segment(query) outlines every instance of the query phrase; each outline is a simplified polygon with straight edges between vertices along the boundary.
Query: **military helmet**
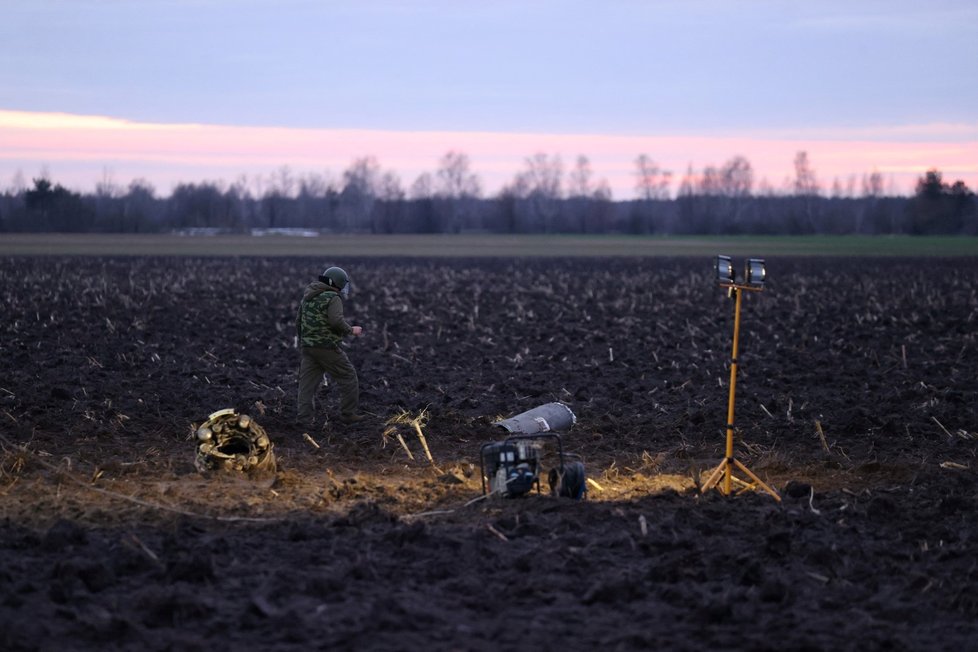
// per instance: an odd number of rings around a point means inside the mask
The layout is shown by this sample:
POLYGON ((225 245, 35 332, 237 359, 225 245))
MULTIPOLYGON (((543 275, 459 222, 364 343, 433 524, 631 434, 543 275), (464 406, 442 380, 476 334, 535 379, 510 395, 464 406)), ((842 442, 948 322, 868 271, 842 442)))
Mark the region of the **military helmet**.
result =
POLYGON ((352 284, 348 274, 342 269, 335 266, 330 266, 320 275, 319 280, 337 291, 345 298, 349 297, 350 288, 352 284))

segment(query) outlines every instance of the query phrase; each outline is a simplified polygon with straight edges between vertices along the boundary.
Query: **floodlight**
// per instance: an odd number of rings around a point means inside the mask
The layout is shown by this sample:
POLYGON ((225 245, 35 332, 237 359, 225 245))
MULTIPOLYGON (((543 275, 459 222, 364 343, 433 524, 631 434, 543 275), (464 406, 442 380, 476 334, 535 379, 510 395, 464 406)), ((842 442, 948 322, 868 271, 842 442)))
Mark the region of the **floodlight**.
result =
POLYGON ((746 283, 753 286, 763 286, 766 277, 765 260, 757 258, 751 258, 747 260, 745 273, 746 279, 746 283))
POLYGON ((715 261, 715 265, 716 279, 718 283, 733 283, 735 279, 735 274, 732 262, 730 256, 718 255, 715 261))
POLYGON ((764 259, 758 258, 748 258, 745 265, 745 277, 742 283, 735 282, 735 275, 729 256, 717 255, 715 264, 717 280, 720 286, 727 289, 728 296, 735 300, 732 349, 730 360, 730 376, 726 428, 726 454, 724 460, 715 468, 701 488, 703 492, 717 486, 724 495, 730 495, 734 479, 733 472, 735 468, 749 477, 753 485, 738 479, 739 483, 750 488, 759 487, 768 493, 777 500, 781 500, 777 492, 767 485, 734 456, 734 416, 735 392, 738 363, 738 348, 741 307, 744 291, 755 292, 763 290, 766 274, 764 259))

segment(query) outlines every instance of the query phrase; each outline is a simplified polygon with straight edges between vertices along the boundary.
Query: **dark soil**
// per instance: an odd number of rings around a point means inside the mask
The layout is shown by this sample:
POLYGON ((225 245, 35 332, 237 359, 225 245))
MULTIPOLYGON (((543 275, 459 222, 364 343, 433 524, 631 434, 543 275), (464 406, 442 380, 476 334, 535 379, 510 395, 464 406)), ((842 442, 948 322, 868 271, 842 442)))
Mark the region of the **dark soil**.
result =
MULTIPOLYGON (((302 288, 330 261, 309 259, 15 258, 0 260, 4 310, 0 331, 0 649, 281 650, 287 649, 472 650, 972 650, 978 633, 978 495, 976 485, 978 434, 978 260, 769 260, 766 291, 744 294, 737 379, 735 456, 783 499, 735 481, 732 495, 699 488, 724 457, 734 303, 712 281, 709 261, 686 259, 498 260, 342 260, 356 283, 346 314, 366 331, 348 350, 360 374, 366 423, 344 428, 336 419, 337 396, 329 386, 320 397, 321 426, 304 430, 293 425, 296 363, 292 320, 302 288), (568 404, 579 420, 561 439, 566 458, 583 461, 589 480, 587 501, 551 497, 547 489, 518 498, 483 497, 479 455, 482 444, 503 438, 492 422, 552 401, 568 404), (195 471, 193 430, 214 411, 230 407, 253 417, 274 441, 278 472, 269 479, 195 471), (430 462, 411 420, 418 422, 432 455, 430 462)), ((559 462, 552 442, 545 447, 545 465, 559 462)))

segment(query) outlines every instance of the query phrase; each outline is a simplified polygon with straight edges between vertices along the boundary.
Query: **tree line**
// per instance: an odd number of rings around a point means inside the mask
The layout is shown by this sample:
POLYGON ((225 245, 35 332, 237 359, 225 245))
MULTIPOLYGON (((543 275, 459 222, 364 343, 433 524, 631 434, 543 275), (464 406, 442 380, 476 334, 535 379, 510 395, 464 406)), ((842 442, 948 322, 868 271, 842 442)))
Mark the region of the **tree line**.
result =
POLYGON ((678 179, 645 154, 635 158, 635 199, 615 201, 606 180, 596 178, 587 157, 581 155, 567 171, 559 157, 540 154, 527 158, 523 169, 494 196, 486 196, 466 154, 450 150, 440 161, 437 171, 420 175, 406 190, 395 173, 382 170, 375 157, 357 158, 336 182, 315 174, 296 176, 285 166, 266 179, 176 184, 169 197, 160 196, 149 182, 137 178, 124 189, 106 176, 90 194, 75 193, 41 174, 29 188, 22 182, 0 193, 0 232, 102 232, 147 233, 200 229, 245 232, 255 229, 312 229, 324 232, 419 233, 495 232, 500 233, 770 234, 978 234, 978 207, 974 193, 963 181, 947 182, 936 168, 919 178, 912 197, 885 192, 882 174, 874 172, 823 188, 804 151, 796 153, 793 176, 778 190, 763 181, 757 184, 750 161, 738 155, 722 165, 688 170, 678 179))

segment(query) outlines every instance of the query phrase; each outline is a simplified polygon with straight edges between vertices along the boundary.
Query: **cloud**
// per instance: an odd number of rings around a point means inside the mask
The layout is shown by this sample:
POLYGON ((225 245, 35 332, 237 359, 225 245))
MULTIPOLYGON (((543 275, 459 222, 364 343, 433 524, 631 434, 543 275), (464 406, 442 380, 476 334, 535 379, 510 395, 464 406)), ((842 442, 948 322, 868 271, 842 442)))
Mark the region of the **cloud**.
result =
POLYGON ((0 110, 0 129, 22 129, 36 132, 43 131, 130 131, 134 130, 143 131, 184 129, 190 125, 171 125, 135 122, 111 117, 52 112, 36 112, 0 110))

